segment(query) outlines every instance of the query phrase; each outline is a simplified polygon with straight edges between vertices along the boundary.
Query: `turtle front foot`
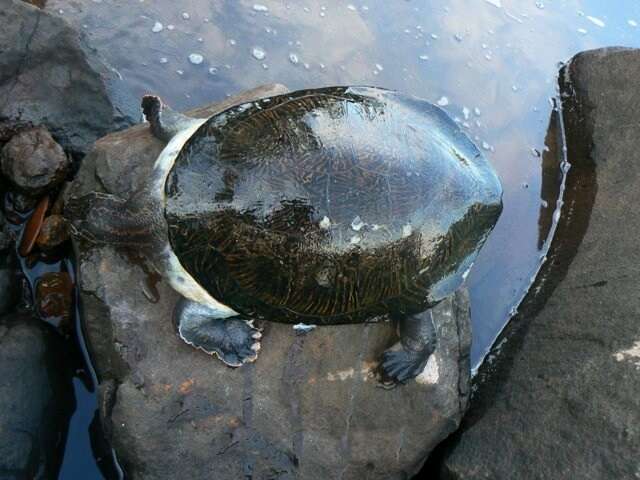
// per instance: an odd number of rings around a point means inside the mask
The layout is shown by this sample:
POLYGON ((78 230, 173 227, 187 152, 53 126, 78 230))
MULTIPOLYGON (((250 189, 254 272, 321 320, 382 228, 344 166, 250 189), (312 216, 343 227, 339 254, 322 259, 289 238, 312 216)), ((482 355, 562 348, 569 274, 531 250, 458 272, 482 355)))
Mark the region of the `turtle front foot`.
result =
POLYGON ((233 367, 239 367, 245 363, 256 361, 260 348, 260 339, 262 335, 259 330, 252 326, 250 321, 238 317, 220 318, 215 311, 205 306, 192 302, 184 301, 178 308, 178 328, 180 336, 185 342, 210 354, 214 354, 227 365, 233 367))
POLYGON ((400 384, 412 379, 421 374, 425 367, 431 352, 420 351, 418 352, 408 350, 401 346, 395 348, 389 349, 383 353, 381 366, 382 382, 388 384, 400 384))
POLYGON ((422 373, 431 354, 435 351, 437 343, 437 335, 431 311, 428 310, 419 314, 407 315, 400 318, 400 342, 384 352, 380 367, 383 384, 401 384, 416 377, 422 373))

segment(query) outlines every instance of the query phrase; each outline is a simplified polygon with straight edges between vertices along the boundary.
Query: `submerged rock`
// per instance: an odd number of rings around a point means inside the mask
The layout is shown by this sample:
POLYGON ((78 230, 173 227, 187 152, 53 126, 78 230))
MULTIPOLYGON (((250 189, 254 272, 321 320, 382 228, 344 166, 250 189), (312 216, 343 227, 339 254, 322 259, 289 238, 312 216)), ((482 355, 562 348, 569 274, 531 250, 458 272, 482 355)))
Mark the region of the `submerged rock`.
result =
POLYGON ((42 225, 36 241, 38 247, 44 250, 49 250, 54 248, 65 242, 69 237, 69 233, 66 221, 65 220, 62 215, 51 215, 45 218, 42 225))
POLYGON ((45 125, 65 149, 83 154, 96 139, 110 131, 126 127, 139 117, 137 104, 131 101, 121 84, 117 73, 112 70, 98 59, 96 53, 87 48, 82 37, 63 20, 33 6, 18 0, 5 0, 0 11, 0 117, 0 124, 22 124, 45 125))
POLYGON ((0 415, 0 479, 56 479, 62 460, 69 419, 75 407, 70 371, 67 369, 61 339, 52 327, 26 314, 14 314, 0 319, 0 415))
MULTIPOLYGON (((305 334, 289 325, 266 322, 261 352, 257 362, 233 370, 210 356, 187 345, 177 336, 172 317, 178 295, 147 266, 134 256, 104 245, 78 244, 78 265, 85 332, 101 379, 101 417, 128 478, 214 478, 220 480, 244 478, 263 479, 405 479, 416 473, 432 448, 456 428, 466 408, 468 395, 470 332, 468 299, 464 291, 444 300, 433 312, 440 343, 418 380, 391 390, 382 389, 373 374, 382 352, 398 340, 391 322, 319 327, 305 334)), ((70 194, 74 196, 103 189, 126 197, 148 178, 150 169, 164 145, 152 136, 146 124, 101 139, 84 161, 70 194)), ((233 104, 286 91, 281 85, 260 88, 190 113, 194 116, 207 116, 233 104)))
POLYGON ((31 196, 38 196, 58 185, 64 180, 70 165, 69 160, 61 147, 51 136, 45 127, 35 127, 23 130, 11 138, 0 153, 0 160, 3 174, 10 180, 13 185, 23 192, 31 196))
POLYGON ((443 455, 440 478, 460 480, 483 479, 630 479, 639 477, 640 426, 640 298, 638 294, 640 255, 637 239, 640 235, 640 213, 635 207, 640 201, 638 152, 640 148, 640 124, 637 119, 640 102, 640 49, 600 49, 577 54, 559 73, 569 163, 563 211, 546 264, 514 323, 507 330, 507 340, 492 365, 483 366, 479 376, 487 378, 480 386, 459 434, 454 435, 443 455))

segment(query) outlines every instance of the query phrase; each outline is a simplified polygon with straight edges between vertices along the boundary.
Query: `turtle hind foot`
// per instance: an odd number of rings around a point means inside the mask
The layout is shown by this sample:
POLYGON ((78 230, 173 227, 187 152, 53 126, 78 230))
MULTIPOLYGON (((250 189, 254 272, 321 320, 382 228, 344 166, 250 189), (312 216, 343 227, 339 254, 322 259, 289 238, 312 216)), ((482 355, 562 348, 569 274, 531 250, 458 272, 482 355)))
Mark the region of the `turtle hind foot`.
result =
POLYGON ((178 328, 180 336, 185 342, 209 354, 215 355, 227 365, 233 367, 238 367, 246 363, 256 361, 259 352, 261 332, 252 326, 251 322, 239 317, 220 318, 215 311, 203 305, 192 302, 187 302, 178 310, 178 328))
POLYGON ((402 384, 416 377, 421 374, 425 367, 431 352, 419 351, 412 351, 402 347, 400 348, 392 348, 383 352, 382 361, 380 367, 381 379, 383 384, 402 384))

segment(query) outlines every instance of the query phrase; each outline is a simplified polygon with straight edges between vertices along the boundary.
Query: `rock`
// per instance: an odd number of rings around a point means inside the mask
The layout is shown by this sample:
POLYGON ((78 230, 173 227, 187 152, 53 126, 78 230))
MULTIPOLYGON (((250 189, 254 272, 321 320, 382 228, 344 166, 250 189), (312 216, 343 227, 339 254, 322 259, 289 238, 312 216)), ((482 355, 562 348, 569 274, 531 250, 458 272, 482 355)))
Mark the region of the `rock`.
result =
POLYGON ((0 153, 2 172, 13 184, 24 193, 33 196, 38 196, 58 185, 64 180, 69 168, 70 163, 61 146, 54 140, 46 129, 42 127, 35 127, 23 130, 17 134, 5 145, 0 153))
POLYGON ((0 315, 7 313, 18 302, 20 290, 19 283, 16 273, 16 263, 12 248, 13 244, 7 223, 3 215, 0 211, 0 315))
POLYGON ((508 329, 507 340, 492 365, 485 365, 479 375, 484 378, 460 431, 444 450, 441 471, 443 479, 630 479, 640 477, 640 394, 640 298, 636 289, 640 278, 640 254, 637 239, 640 235, 640 211, 633 207, 640 202, 638 151, 640 147, 640 124, 637 120, 640 88, 636 80, 640 71, 640 49, 602 49, 577 54, 561 72, 560 81, 570 169, 567 180, 563 214, 545 266, 515 323, 508 329))
POLYGON ((65 353, 62 347, 61 339, 52 327, 26 314, 14 314, 0 319, 0 417, 0 479, 45 479, 56 478, 63 456, 69 419, 75 407, 70 371, 65 365, 65 353))
POLYGON ((29 218, 26 223, 20 243, 19 252, 22 257, 27 256, 32 250, 40 233, 44 220, 45 215, 49 205, 49 197, 46 196, 41 199, 29 218))
POLYGON ((66 221, 62 215, 51 215, 44 220, 36 241, 36 245, 43 250, 50 250, 60 245, 69 239, 69 233, 66 221))
POLYGON ((64 324, 70 320, 73 303, 73 284, 69 273, 65 272, 47 272, 37 279, 36 284, 36 307, 41 318, 46 320, 50 323, 54 322, 64 324))
POLYGON ((96 139, 111 131, 123 128, 133 123, 139 116, 138 104, 123 88, 117 73, 104 64, 85 44, 84 39, 63 20, 29 4, 16 0, 6 0, 0 11, 0 124, 28 123, 45 126, 65 149, 78 153, 85 153, 96 139))
MULTIPOLYGON (((393 324, 385 322, 366 325, 321 326, 303 335, 287 324, 266 323, 260 356, 256 362, 234 370, 179 340, 171 315, 179 296, 140 259, 105 245, 76 244, 85 333, 100 377, 100 415, 128 479, 196 478, 237 479, 406 479, 417 472, 431 449, 456 428, 468 402, 470 332, 468 299, 464 291, 442 302, 433 312, 440 339, 437 349, 420 379, 390 391, 379 387, 373 373, 382 352, 397 340, 393 324)), ((109 192, 127 196, 148 178, 149 171, 164 144, 152 137, 146 124, 101 139, 84 161, 70 193, 74 198, 103 187, 109 192)), ((189 113, 195 116, 207 116, 235 103, 284 92, 282 85, 259 88, 221 103, 189 113)))
MULTIPOLYGON (((21 214, 27 213, 35 208, 38 202, 38 199, 18 192, 12 192, 11 196, 12 200, 12 206, 16 212, 23 213, 21 214)), ((19 217, 15 223, 21 223, 19 217)))

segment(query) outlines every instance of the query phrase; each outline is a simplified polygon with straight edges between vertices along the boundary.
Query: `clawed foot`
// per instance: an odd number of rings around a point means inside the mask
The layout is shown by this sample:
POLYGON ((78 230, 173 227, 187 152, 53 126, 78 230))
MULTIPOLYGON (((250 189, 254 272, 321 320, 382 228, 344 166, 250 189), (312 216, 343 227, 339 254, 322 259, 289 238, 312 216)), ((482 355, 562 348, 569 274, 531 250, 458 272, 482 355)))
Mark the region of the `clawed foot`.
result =
POLYGON ((399 345, 384 352, 380 368, 382 379, 382 383, 387 385, 392 384, 401 384, 418 376, 424 369, 431 352, 430 350, 416 351, 408 350, 399 345))
POLYGON ((179 311, 178 326, 179 334, 185 342, 210 354, 214 354, 227 365, 234 367, 238 367, 245 363, 256 361, 260 348, 260 339, 262 335, 259 330, 252 326, 250 322, 238 317, 224 318, 216 318, 208 309, 197 304, 191 304, 179 311))

